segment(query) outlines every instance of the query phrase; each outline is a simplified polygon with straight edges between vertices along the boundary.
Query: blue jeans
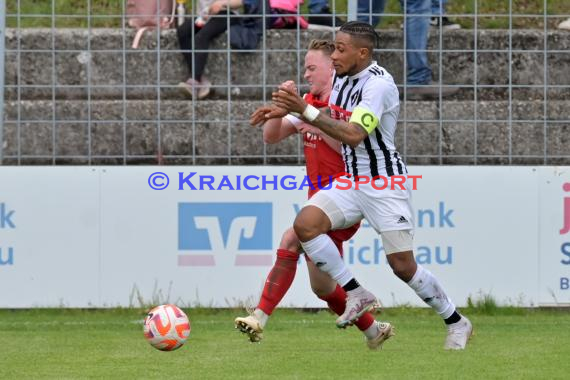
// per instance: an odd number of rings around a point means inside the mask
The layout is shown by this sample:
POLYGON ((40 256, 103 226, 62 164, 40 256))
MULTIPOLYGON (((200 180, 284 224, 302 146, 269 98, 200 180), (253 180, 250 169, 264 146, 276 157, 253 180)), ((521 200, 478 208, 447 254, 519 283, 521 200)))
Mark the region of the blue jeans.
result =
POLYGON ((385 4, 385 0, 358 0, 358 21, 366 22, 374 26, 378 24, 380 20, 379 14, 384 13, 385 4), (371 14, 375 14, 372 17, 371 14))
POLYGON ((431 0, 400 0, 402 8, 404 7, 404 1, 406 1, 406 14, 412 14, 427 15, 425 16, 405 16, 406 45, 407 71, 407 84, 429 84, 432 78, 432 73, 427 58, 427 49, 428 33, 430 25, 431 0), (419 51, 410 51, 412 50, 421 50, 419 51))
POLYGON ((439 16, 445 14, 445 12, 447 0, 432 0, 431 4, 432 12, 432 16, 439 16))
POLYGON ((325 7, 326 9, 329 5, 328 4, 328 0, 310 0, 309 3, 309 10, 311 14, 318 14, 322 12, 325 7))

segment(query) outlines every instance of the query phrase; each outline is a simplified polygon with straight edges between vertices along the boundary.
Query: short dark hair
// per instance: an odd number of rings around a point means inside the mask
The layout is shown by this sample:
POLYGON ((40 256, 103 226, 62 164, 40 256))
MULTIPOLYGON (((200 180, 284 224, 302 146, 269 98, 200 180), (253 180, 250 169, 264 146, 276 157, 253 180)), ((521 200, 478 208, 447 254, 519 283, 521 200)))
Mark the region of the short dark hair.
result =
POLYGON ((366 43, 370 49, 371 54, 374 48, 376 47, 379 39, 379 35, 375 30, 373 26, 367 23, 359 21, 351 21, 346 23, 341 26, 339 31, 350 35, 366 42, 366 43))

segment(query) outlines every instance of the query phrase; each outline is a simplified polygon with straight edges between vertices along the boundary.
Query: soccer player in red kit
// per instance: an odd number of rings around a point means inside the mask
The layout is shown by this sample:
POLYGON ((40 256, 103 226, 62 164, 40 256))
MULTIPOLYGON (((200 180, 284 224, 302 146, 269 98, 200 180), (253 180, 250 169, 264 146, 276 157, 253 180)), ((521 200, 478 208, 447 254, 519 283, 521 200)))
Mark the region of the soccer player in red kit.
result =
MULTIPOLYGON (((309 187, 309 199, 320 189, 327 186, 336 176, 345 172, 344 164, 340 153, 341 149, 340 143, 293 115, 287 115, 285 111, 280 113, 281 118, 266 119, 266 115, 270 112, 274 115, 279 113, 274 106, 262 106, 252 114, 251 121, 252 126, 264 122, 264 141, 271 144, 276 143, 295 133, 303 133, 307 173, 313 188, 309 187)), ((277 254, 277 259, 267 278, 258 306, 250 316, 235 318, 236 327, 248 335, 251 341, 258 342, 263 338, 263 330, 270 315, 284 296, 292 284, 301 252, 300 242, 292 227, 283 234, 277 254)), ((332 85, 333 68, 330 56, 334 49, 333 42, 322 40, 312 40, 305 58, 305 79, 310 83, 310 92, 304 95, 305 101, 317 108, 327 108, 332 85)), ((336 283, 329 275, 321 271, 311 260, 306 260, 313 292, 328 304, 329 308, 340 316, 345 310, 347 296, 345 290, 336 283)), ((371 313, 366 312, 354 323, 367 337, 367 344, 370 349, 378 349, 386 339, 393 335, 392 327, 389 323, 376 321, 371 313)), ((358 229, 360 224, 358 223, 347 228, 328 232, 337 249, 336 254, 342 255, 342 243, 350 239, 358 229)), ((283 83, 296 92, 292 81, 283 83)))

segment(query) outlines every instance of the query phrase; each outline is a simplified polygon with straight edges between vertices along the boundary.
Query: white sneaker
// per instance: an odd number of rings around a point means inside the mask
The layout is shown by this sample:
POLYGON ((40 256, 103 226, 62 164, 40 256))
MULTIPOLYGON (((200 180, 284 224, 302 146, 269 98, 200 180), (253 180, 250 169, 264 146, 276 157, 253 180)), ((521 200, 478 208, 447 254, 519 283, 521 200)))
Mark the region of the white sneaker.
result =
POLYGON ((207 97, 210 93, 211 84, 207 78, 203 77, 201 81, 198 81, 190 77, 186 82, 180 82, 177 86, 188 92, 193 99, 203 99, 207 97))
MULTIPOLYGON (((441 20, 441 28, 444 30, 457 30, 462 28, 461 25, 452 21, 447 17, 442 15, 441 20)), ((438 28, 440 27, 440 17, 432 17, 430 21, 430 25, 433 27, 438 28)))
POLYGON ((565 30, 570 30, 570 18, 562 22, 558 25, 558 29, 565 30))
POLYGON ((254 315, 250 315, 246 317, 239 317, 235 319, 235 328, 243 333, 247 334, 251 342, 260 342, 263 338, 263 329, 258 319, 254 315))
POLYGON ((453 324, 447 325, 448 332, 445 343, 444 348, 448 350, 460 350, 464 349, 469 339, 473 333, 473 328, 471 323, 465 316, 461 316, 461 320, 453 324))
POLYGON ((378 303, 375 295, 363 288, 347 292, 348 295, 345 310, 343 314, 337 318, 336 322, 337 328, 345 328, 353 323, 365 313, 377 307, 378 303))
POLYGON ((366 339, 367 347, 372 350, 376 350, 382 347, 383 343, 391 337, 395 335, 393 326, 389 323, 385 322, 381 322, 375 321, 378 326, 379 332, 378 336, 372 339, 366 339))

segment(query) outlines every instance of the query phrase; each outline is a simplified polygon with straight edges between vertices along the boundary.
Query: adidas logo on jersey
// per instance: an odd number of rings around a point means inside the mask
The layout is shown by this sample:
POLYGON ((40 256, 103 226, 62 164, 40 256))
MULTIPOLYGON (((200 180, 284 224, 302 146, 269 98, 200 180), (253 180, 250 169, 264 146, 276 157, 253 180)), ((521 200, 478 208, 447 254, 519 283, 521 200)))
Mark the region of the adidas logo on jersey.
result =
POLYGON ((398 221, 397 223, 406 223, 407 221, 405 217, 401 216, 398 221))

